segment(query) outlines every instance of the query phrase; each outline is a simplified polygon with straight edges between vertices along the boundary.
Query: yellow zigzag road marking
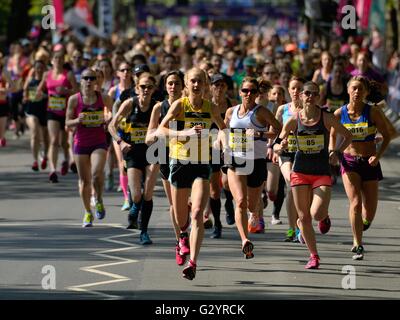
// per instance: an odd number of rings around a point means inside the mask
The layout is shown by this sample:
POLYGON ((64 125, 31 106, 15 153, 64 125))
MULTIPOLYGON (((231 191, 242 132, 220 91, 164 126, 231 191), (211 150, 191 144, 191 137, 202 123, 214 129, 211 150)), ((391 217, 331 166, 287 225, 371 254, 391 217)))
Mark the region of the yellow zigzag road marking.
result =
POLYGON ((109 284, 128 281, 132 279, 118 274, 97 270, 100 268, 110 267, 112 266, 135 263, 139 261, 137 260, 123 258, 118 256, 110 255, 110 253, 115 253, 119 252, 126 251, 138 248, 137 246, 133 246, 129 243, 123 241, 113 240, 119 238, 129 237, 138 232, 133 232, 128 234, 112 236, 104 238, 100 238, 99 240, 126 246, 127 247, 113 249, 91 253, 94 255, 113 260, 119 260, 119 262, 115 262, 91 266, 87 266, 80 268, 80 270, 97 274, 105 276, 111 278, 111 280, 89 283, 68 287, 67 290, 75 291, 80 292, 86 292, 103 297, 109 299, 119 299, 120 297, 115 295, 111 295, 96 291, 88 289, 96 286, 109 284))

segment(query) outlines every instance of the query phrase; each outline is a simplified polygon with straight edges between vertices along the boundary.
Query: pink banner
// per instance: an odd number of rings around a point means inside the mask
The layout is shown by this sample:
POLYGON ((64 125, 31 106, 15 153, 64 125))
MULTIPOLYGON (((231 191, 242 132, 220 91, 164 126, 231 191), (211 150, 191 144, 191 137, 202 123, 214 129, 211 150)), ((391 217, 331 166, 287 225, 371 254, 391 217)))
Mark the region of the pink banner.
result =
POLYGON ((356 9, 358 17, 360 18, 360 25, 362 29, 368 29, 369 23, 369 18, 371 9, 372 1, 373 0, 358 0, 356 5, 356 9))
POLYGON ((53 0, 53 5, 55 9, 55 21, 57 26, 59 26, 64 24, 64 9, 63 0, 53 0))

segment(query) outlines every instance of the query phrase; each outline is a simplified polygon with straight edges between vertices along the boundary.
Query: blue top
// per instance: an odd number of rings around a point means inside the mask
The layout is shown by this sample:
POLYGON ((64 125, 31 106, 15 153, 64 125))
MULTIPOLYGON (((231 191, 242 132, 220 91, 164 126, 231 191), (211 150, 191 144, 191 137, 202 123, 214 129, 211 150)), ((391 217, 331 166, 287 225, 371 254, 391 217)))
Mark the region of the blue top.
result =
POLYGON ((365 104, 362 114, 357 121, 353 121, 351 120, 348 113, 347 104, 341 108, 341 123, 352 133, 353 137, 353 141, 358 142, 365 142, 374 141, 377 130, 375 124, 371 121, 370 117, 371 105, 365 104))

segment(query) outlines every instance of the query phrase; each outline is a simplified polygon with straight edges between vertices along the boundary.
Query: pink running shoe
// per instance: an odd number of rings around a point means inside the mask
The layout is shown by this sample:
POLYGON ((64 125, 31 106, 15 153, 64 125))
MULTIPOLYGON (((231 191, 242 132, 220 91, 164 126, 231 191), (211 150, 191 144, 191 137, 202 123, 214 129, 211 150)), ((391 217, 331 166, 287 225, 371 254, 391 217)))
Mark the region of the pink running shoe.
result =
POLYGON ((61 175, 63 176, 67 174, 68 172, 68 170, 69 166, 67 161, 63 161, 61 169, 61 175))
POLYGON ((41 162, 41 169, 44 170, 47 168, 47 161, 48 161, 46 156, 44 157, 43 158, 41 162))
POLYGON ((305 267, 305 269, 319 269, 319 261, 320 259, 318 255, 310 255, 310 258, 308 262, 305 267))
POLYGON ((184 264, 186 261, 186 255, 182 255, 180 254, 180 250, 179 241, 176 245, 175 251, 176 253, 176 262, 179 266, 184 265, 184 264))
POLYGON ((180 234, 179 245, 180 251, 180 255, 189 255, 190 253, 189 242, 189 238, 187 232, 185 232, 180 234))
POLYGON ((321 233, 321 234, 325 234, 329 231, 331 226, 331 222, 329 216, 329 214, 324 220, 320 221, 319 220, 318 226, 321 233))
POLYGON ((189 262, 187 266, 183 269, 182 273, 183 277, 189 280, 193 280, 195 277, 196 273, 196 269, 197 265, 191 260, 189 260, 189 262))
POLYGON ((39 171, 39 169, 38 162, 36 161, 34 161, 31 168, 32 168, 33 171, 39 171))

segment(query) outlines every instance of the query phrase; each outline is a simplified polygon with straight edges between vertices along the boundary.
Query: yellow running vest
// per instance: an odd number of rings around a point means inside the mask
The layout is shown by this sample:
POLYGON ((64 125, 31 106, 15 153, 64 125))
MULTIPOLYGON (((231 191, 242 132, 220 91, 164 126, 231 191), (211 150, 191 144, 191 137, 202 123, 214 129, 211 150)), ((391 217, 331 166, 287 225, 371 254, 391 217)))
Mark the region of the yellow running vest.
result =
MULTIPOLYGON (((180 160, 189 161, 193 163, 197 163, 201 162, 208 163, 210 159, 210 153, 209 134, 203 132, 201 138, 191 137, 184 137, 180 138, 174 137, 170 137, 169 148, 170 146, 170 158, 180 160)), ((184 111, 183 115, 171 121, 176 121, 177 129, 178 131, 191 128, 197 125, 202 125, 204 129, 210 130, 212 124, 211 113, 211 102, 203 99, 203 103, 201 109, 195 111, 191 104, 188 97, 184 97, 181 101, 184 111)), ((169 127, 173 129, 173 126, 169 127)))

